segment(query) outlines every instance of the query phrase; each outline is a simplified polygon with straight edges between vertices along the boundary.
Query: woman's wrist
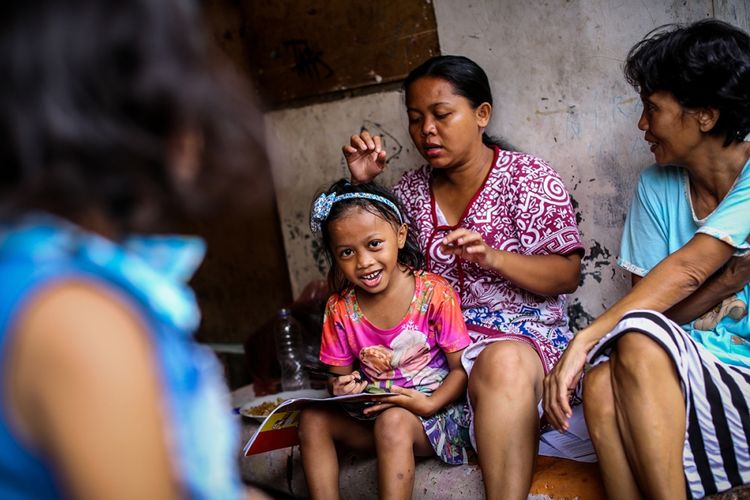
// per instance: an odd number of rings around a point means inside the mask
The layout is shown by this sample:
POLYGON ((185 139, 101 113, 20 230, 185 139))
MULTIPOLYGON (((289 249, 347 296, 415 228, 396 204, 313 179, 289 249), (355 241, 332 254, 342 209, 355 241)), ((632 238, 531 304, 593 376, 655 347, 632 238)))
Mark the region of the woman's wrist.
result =
POLYGON ((505 262, 505 252, 501 250, 498 250, 488 246, 489 252, 488 266, 490 270, 502 275, 502 269, 505 262))
POLYGON ((575 335, 568 345, 567 350, 578 351, 579 349, 582 353, 587 354, 599 340, 603 335, 599 335, 593 325, 591 325, 576 333, 575 335))

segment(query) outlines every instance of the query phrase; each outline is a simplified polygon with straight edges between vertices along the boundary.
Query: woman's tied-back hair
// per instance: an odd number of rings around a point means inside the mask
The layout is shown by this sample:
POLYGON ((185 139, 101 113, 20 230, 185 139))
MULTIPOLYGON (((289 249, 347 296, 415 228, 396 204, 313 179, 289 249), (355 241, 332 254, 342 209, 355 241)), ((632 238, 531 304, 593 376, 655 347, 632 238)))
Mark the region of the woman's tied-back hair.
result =
POLYGON ((247 97, 252 93, 241 84, 218 52, 202 24, 198 3, 190 0, 10 0, 3 4, 0 28, 0 216, 42 209, 70 219, 93 209, 103 213, 118 231, 145 230, 205 207, 216 208, 216 201, 259 195, 248 190, 259 166, 266 161, 260 115, 247 97), (186 172, 175 165, 183 144, 192 144, 194 165, 186 172))
MULTIPOLYGON (((343 275, 336 264, 331 244, 331 238, 329 228, 330 223, 344 216, 352 209, 359 208, 379 217, 391 224, 397 230, 401 224, 398 214, 385 204, 368 198, 352 198, 334 202, 326 219, 320 223, 321 230, 322 250, 329 268, 328 275, 328 282, 330 290, 340 294, 346 289, 349 283, 343 275)), ((358 184, 353 184, 345 179, 341 179, 330 186, 324 193, 330 195, 334 193, 338 195, 349 193, 368 193, 382 197, 392 202, 399 210, 403 218, 404 212, 403 207, 391 191, 373 182, 358 184)), ((422 269, 424 265, 424 258, 417 243, 415 233, 409 228, 404 248, 399 249, 397 258, 399 263, 414 269, 422 269)))
POLYGON ((667 91, 673 94, 677 101, 685 108, 714 108, 719 110, 719 119, 710 134, 726 137, 725 147, 735 141, 742 141, 750 132, 750 35, 722 21, 707 19, 686 26, 668 25, 656 29, 629 51, 624 69, 626 78, 641 94, 649 95, 656 91, 667 91))
MULTIPOLYGON (((462 96, 468 100, 472 108, 475 109, 485 102, 493 106, 493 99, 489 80, 484 70, 472 60, 464 56, 444 55, 430 58, 410 72, 403 83, 403 89, 407 95, 411 84, 422 77, 433 77, 443 79, 451 84, 456 95, 462 96)), ((482 139, 485 145, 492 146, 497 146, 505 150, 512 151, 516 149, 503 139, 490 136, 484 132, 482 139)))

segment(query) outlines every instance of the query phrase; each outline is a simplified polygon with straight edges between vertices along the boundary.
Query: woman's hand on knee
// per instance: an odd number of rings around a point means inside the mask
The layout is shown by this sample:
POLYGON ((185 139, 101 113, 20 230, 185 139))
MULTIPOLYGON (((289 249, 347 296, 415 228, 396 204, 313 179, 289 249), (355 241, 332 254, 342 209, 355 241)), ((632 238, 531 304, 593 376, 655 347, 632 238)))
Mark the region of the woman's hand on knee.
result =
POLYGON ((568 420, 572 415, 569 399, 572 392, 575 388, 583 372, 587 354, 585 350, 577 347, 573 341, 568 347, 559 361, 544 379, 543 390, 543 403, 545 415, 549 423, 559 431, 567 430, 569 424, 568 420))
POLYGON ((386 163, 386 152, 382 147, 382 140, 380 136, 371 136, 368 131, 364 130, 360 134, 351 136, 349 145, 343 145, 342 150, 344 155, 349 169, 352 181, 356 183, 361 183, 370 182, 384 170, 386 163))

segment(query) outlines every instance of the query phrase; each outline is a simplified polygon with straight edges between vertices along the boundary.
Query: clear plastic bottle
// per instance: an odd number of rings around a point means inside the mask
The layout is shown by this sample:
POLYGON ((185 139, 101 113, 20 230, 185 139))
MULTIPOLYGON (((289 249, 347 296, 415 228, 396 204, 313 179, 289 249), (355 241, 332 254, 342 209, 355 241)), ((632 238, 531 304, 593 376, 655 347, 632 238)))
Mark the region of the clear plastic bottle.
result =
POLYGON ((303 367, 304 352, 302 333, 300 324, 293 317, 290 310, 286 308, 281 308, 278 313, 275 328, 275 337, 278 359, 281 369, 281 386, 283 391, 291 391, 310 388, 308 376, 303 367))

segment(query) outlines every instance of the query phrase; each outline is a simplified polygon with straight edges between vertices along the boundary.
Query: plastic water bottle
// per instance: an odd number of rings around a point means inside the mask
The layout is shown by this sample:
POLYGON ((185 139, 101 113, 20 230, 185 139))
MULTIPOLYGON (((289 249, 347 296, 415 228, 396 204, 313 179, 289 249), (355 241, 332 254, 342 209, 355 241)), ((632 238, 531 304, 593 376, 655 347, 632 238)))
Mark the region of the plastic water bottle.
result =
POLYGON ((290 310, 286 308, 281 308, 278 313, 275 329, 275 335, 278 359, 281 369, 281 386, 283 391, 291 391, 310 388, 308 377, 303 367, 304 351, 301 327, 292 315, 290 310))

